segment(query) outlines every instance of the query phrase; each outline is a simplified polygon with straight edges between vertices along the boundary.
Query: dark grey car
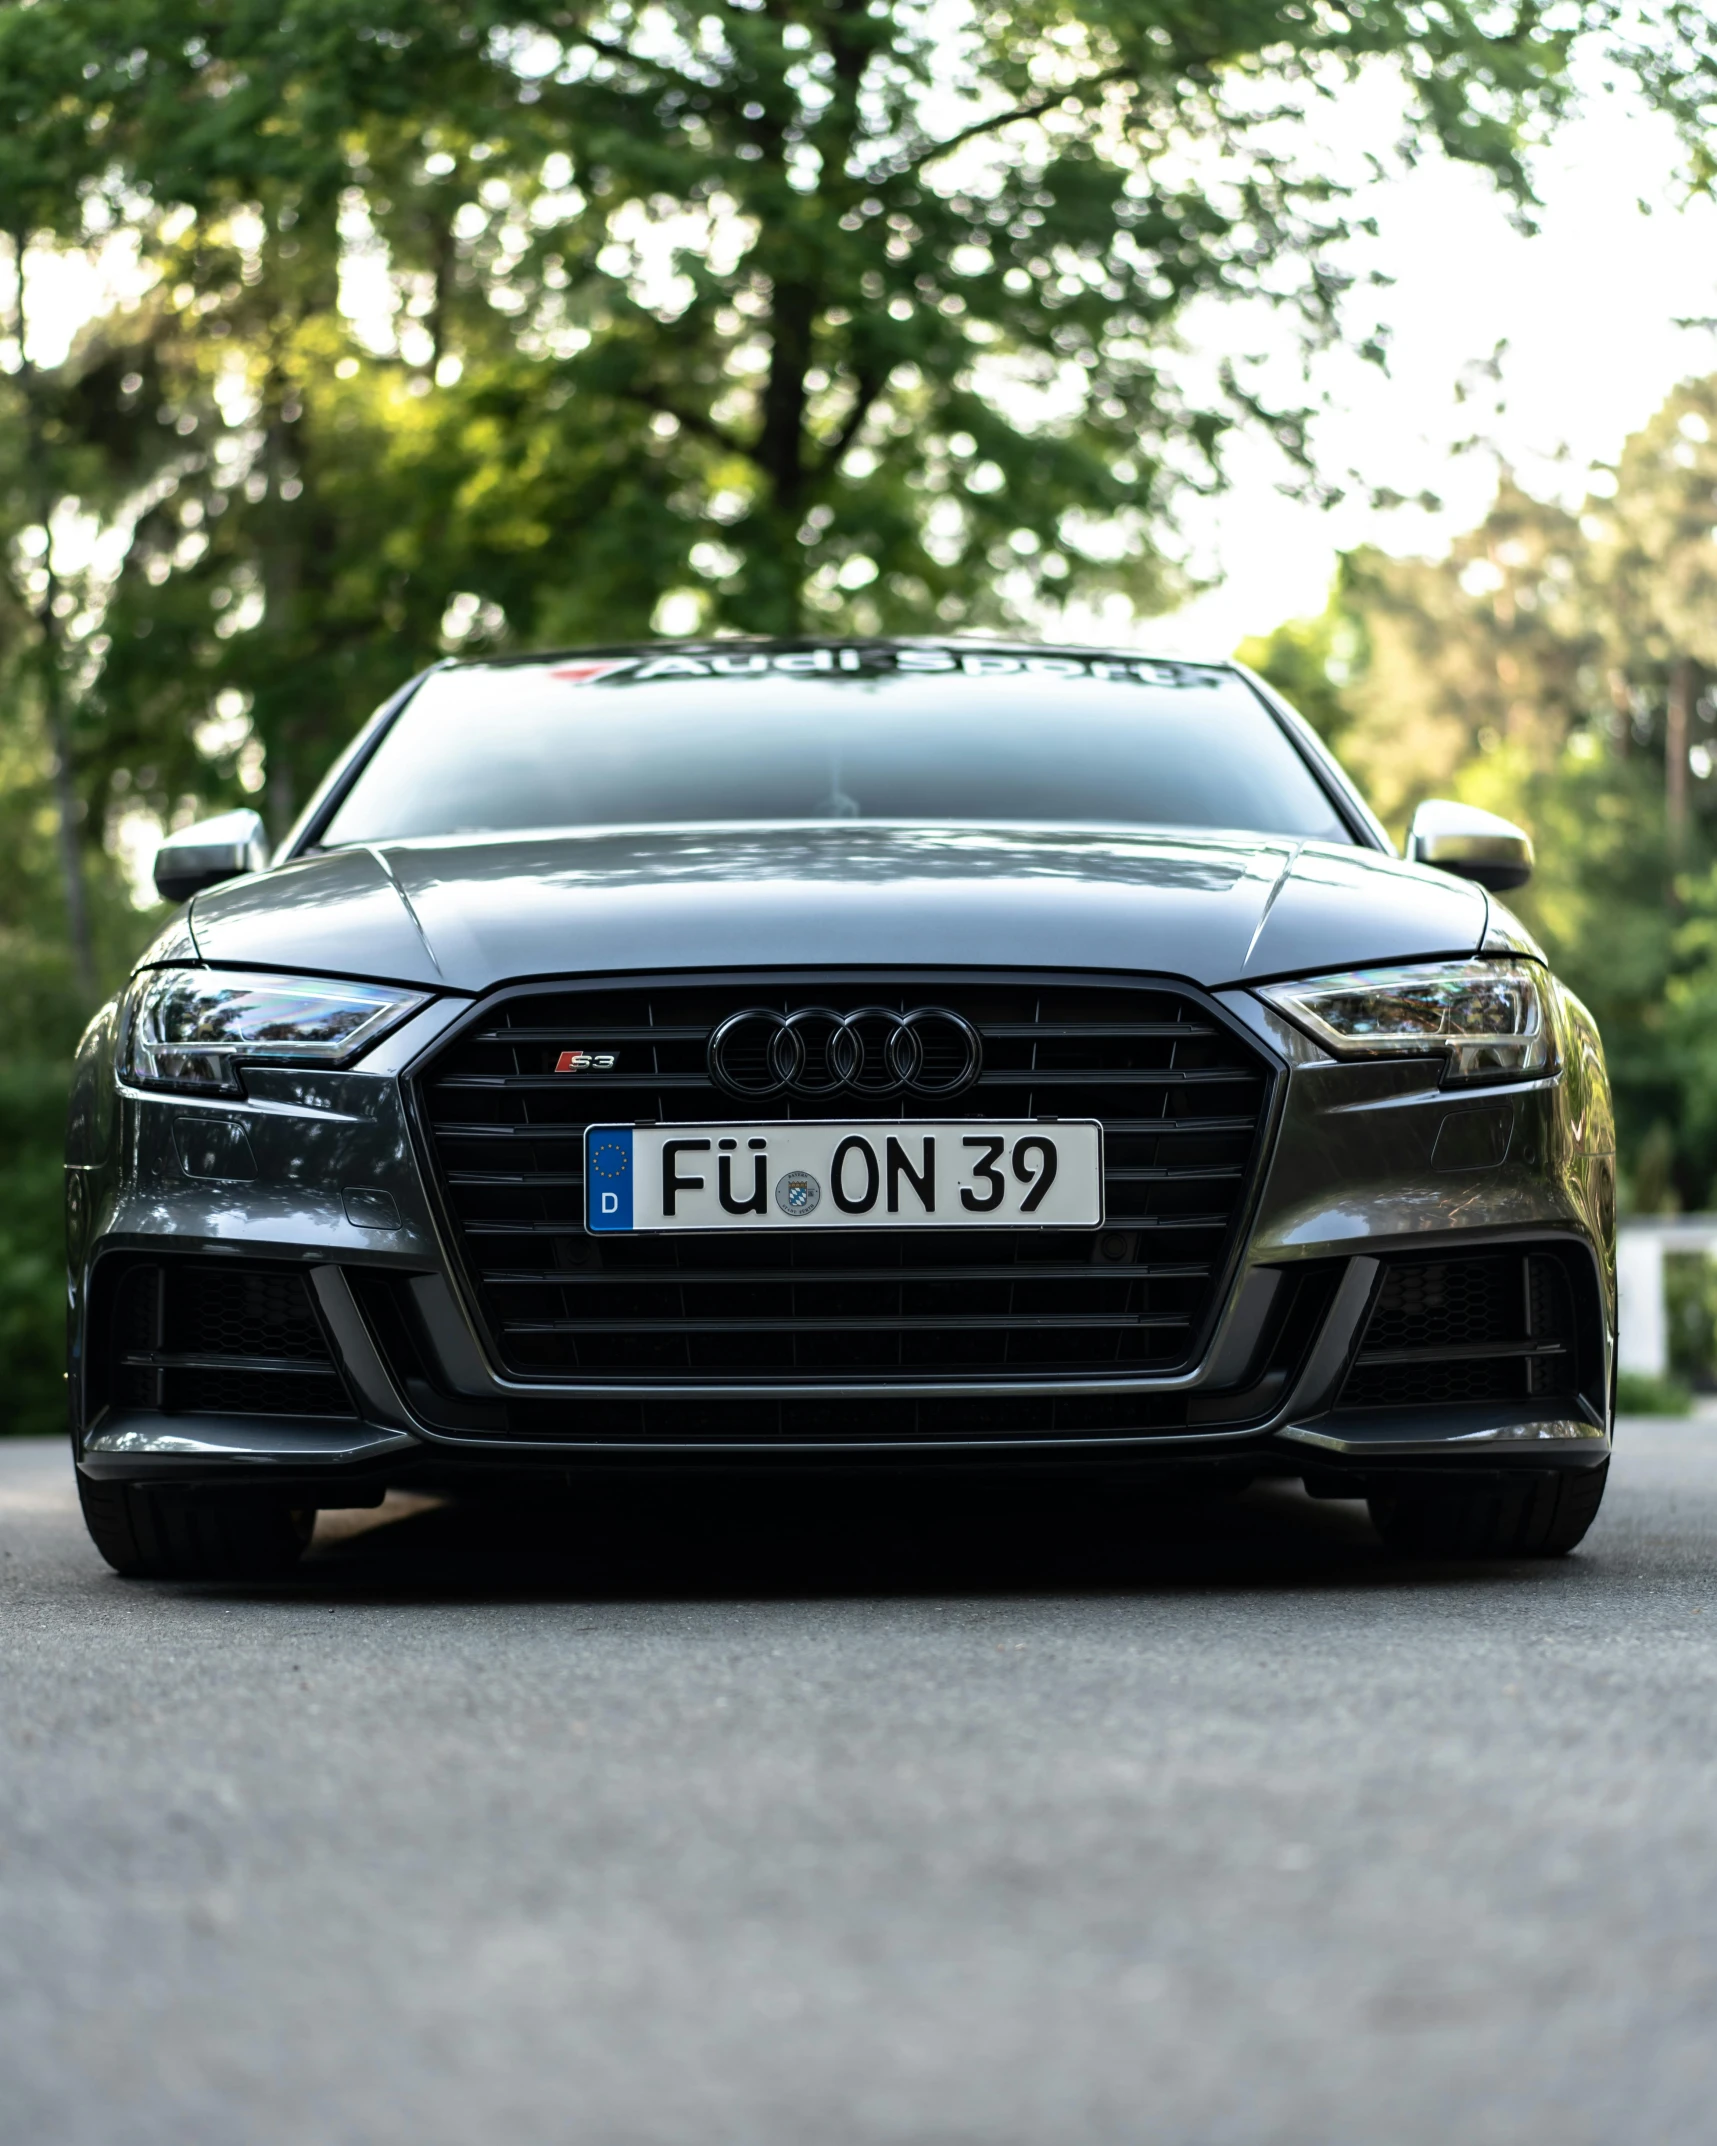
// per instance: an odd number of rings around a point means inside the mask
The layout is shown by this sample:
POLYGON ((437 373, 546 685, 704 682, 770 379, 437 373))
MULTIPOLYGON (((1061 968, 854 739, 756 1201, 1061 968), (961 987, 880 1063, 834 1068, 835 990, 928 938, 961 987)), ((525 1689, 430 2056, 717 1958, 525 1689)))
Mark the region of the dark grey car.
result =
POLYGON ((129 1574, 243 1576, 289 1566, 318 1508, 375 1503, 389 1486, 448 1489, 621 1468, 1083 1469, 1136 1484, 1300 1477, 1315 1494, 1367 1498, 1387 1540, 1427 1551, 1554 1554, 1579 1542, 1601 1498, 1613 1420, 1613 1125, 1596 1030, 1494 894, 1526 878, 1531 850, 1517 829, 1455 804, 1422 807, 1405 861, 1306 724, 1244 670, 994 641, 684 643, 438 666, 385 706, 335 769, 270 867, 253 814, 231 814, 168 840, 156 865, 162 892, 187 903, 83 1041, 68 1138, 72 1429, 83 1508, 102 1553, 129 1574))

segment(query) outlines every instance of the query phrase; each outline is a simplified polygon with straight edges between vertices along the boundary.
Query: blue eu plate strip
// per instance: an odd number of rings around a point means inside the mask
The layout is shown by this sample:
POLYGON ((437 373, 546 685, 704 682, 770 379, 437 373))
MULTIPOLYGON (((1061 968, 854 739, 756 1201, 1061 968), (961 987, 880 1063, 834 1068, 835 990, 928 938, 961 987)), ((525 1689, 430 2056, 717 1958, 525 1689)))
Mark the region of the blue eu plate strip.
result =
POLYGON ((633 1132, 627 1127, 597 1126, 587 1128, 585 1146, 587 1226, 591 1232, 632 1230, 633 1224, 633 1132))

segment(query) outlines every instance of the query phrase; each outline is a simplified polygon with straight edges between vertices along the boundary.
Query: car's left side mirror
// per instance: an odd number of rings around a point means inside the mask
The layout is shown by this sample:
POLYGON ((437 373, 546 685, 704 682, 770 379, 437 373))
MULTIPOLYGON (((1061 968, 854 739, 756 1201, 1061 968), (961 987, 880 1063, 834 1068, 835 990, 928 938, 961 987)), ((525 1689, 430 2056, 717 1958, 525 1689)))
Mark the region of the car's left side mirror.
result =
POLYGON ((196 893, 227 880, 264 869, 268 861, 268 842, 263 822, 256 812, 241 808, 194 824, 166 838, 156 852, 153 869, 154 882, 161 897, 174 903, 188 901, 196 893))
POLYGON ((1426 800, 1415 811, 1407 839, 1407 860, 1429 865, 1471 880, 1494 892, 1518 888, 1531 878, 1535 861, 1531 839, 1521 828, 1481 808, 1450 800, 1426 800))

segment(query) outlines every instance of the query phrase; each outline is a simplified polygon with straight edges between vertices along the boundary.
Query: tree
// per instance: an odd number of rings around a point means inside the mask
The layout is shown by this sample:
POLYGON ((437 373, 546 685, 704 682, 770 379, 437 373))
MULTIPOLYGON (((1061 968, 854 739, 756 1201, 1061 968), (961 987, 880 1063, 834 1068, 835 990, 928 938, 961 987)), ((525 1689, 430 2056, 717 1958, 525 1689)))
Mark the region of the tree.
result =
MULTIPOLYGON (((1362 66, 1393 67, 1404 85, 1409 155, 1432 145, 1488 169, 1520 214, 1530 210, 1528 147, 1566 108, 1575 46, 1596 38, 1694 135, 1714 80, 1692 12, 1592 6, 1570 27, 1464 0, 1427 17, 1379 0, 1334 15, 1227 0, 1193 13, 1152 0, 1022 0, 958 15, 911 0, 756 0, 545 6, 509 0, 44 0, 0 13, 0 189, 18 233, 91 248, 134 241, 156 287, 94 339, 134 354, 78 437, 130 457, 134 530, 103 617, 80 621, 97 661, 71 660, 52 599, 35 613, 44 719, 61 742, 62 824, 74 832, 72 716, 84 709, 91 825, 111 820, 116 783, 165 814, 211 783, 262 776, 277 829, 368 703, 442 645, 640 634, 665 621, 719 629, 890 628, 998 622, 1111 590, 1146 609, 1174 599, 1176 500, 1220 481, 1222 441, 1238 422, 1265 424, 1305 469, 1303 413, 1267 407, 1241 355, 1200 386, 1176 339, 1194 302, 1273 308, 1310 344, 1343 332, 1341 246, 1357 216, 1304 122, 1362 66), (355 323, 339 292, 364 275, 372 298, 355 323)), ((26 367, 14 384, 30 409, 43 401, 26 367)))
MULTIPOLYGON (((614 444, 616 481, 581 525, 557 529, 567 577, 634 534, 627 469, 653 440, 674 543, 650 546, 713 624, 788 631, 808 621, 879 626, 979 618, 1112 585, 1147 606, 1174 594, 1172 506, 1185 485, 1215 483, 1222 437, 1239 420, 1264 421, 1303 459, 1300 412, 1265 409, 1238 356, 1200 393, 1176 361, 1175 328, 1196 299, 1260 301, 1287 312, 1313 341, 1337 333, 1351 205, 1323 168, 1314 127, 1291 128, 1365 63, 1393 65, 1405 86, 1409 143, 1484 165, 1523 210, 1530 202, 1526 146, 1565 110, 1574 45, 1595 38, 1690 126, 1704 119, 1713 81, 1692 10, 1635 17, 1599 3, 1565 29, 1535 10, 1456 4, 1426 15, 1377 0, 1335 13, 1221 0, 1198 10, 1126 0, 1022 0, 955 15, 906 0, 724 0, 719 4, 506 5, 506 0, 301 0, 271 9, 177 1, 52 0, 62 38, 86 51, 69 162, 108 156, 104 185, 116 201, 187 206, 219 247, 222 218, 254 215, 274 322, 286 332, 331 309, 344 229, 367 228, 414 320, 426 380, 505 345, 533 410, 558 408, 560 429, 614 444)), ((19 123, 60 142, 64 105, 46 100, 19 123)))
POLYGON ((1711 62, 1679 9, 1632 17, 1598 3, 1571 29, 1464 1, 1427 18, 1380 0, 1335 15, 1228 0, 1199 11, 1113 0, 1032 0, 955 15, 907 0, 750 0, 558 6, 455 0, 45 0, 0 14, 0 187, 19 229, 90 248, 133 240, 156 286, 96 338, 134 351, 103 411, 84 402, 82 437, 131 456, 137 524, 103 618, 82 623, 104 659, 71 667, 49 610, 36 616, 49 725, 56 698, 89 711, 84 787, 97 827, 112 819, 115 783, 164 814, 246 768, 280 830, 365 706, 440 646, 639 635, 662 623, 761 630, 994 624, 1111 590, 1148 609, 1178 593, 1173 514, 1184 490, 1219 483, 1223 439, 1238 422, 1270 427, 1309 482, 1302 412, 1267 408, 1241 355, 1200 386, 1176 339, 1195 301, 1273 308, 1310 344, 1343 332, 1341 249, 1357 215, 1304 122, 1362 66, 1393 66, 1405 87, 1408 143, 1478 163, 1526 214, 1529 144, 1564 111, 1578 38, 1599 38, 1690 131, 1707 115, 1711 62), (363 274, 372 297, 356 324, 338 294, 363 274))
POLYGON ((1350 688, 1369 671, 1371 656, 1361 609, 1352 599, 1353 561, 1342 558, 1326 609, 1315 617, 1284 621, 1266 635, 1245 638, 1235 652, 1238 659, 1269 680, 1314 727, 1326 744, 1341 752, 1355 716, 1349 700, 1350 688))
POLYGON ((1715 712, 1705 690, 1717 667, 1717 511, 1717 378, 1684 383, 1640 432, 1629 439, 1605 490, 1587 509, 1596 548, 1594 579, 1604 592, 1603 619, 1627 729, 1649 726, 1654 708, 1662 712, 1666 809, 1672 851, 1680 864, 1689 861, 1690 773, 1697 753, 1709 779, 1710 752, 1696 732, 1709 729, 1715 712))
POLYGON ((1505 469, 1485 520, 1455 540, 1445 558, 1426 562, 1364 549, 1345 561, 1340 602, 1359 619, 1367 660, 1346 691, 1352 722, 1344 747, 1364 773, 1379 810, 1401 826, 1417 798, 1448 786, 1463 763, 1506 746, 1521 769, 1549 767, 1590 713, 1590 686, 1602 649, 1591 623, 1587 547, 1576 515, 1527 495, 1505 469))
POLYGON ((1326 615, 1288 624, 1257 646, 1257 662, 1288 694, 1308 697, 1375 803, 1398 833, 1424 795, 1460 795, 1520 821, 1535 835, 1539 870, 1515 902, 1563 974, 1597 1014, 1608 1048, 1629 1175, 1641 1203, 1717 1204, 1717 709, 1708 683, 1716 674, 1717 378, 1684 382, 1625 447, 1577 513, 1530 497, 1505 471, 1487 517, 1435 561, 1360 551, 1344 559, 1326 615))
MULTIPOLYGON (((0 260, 135 259, 120 300, 59 362, 0 329, 0 994, 41 1055, 13 1143, 36 1174, 7 1212, 50 1213, 43 1082, 101 976, 141 928, 111 859, 134 813, 159 821, 254 795, 280 830, 370 704, 441 651, 701 629, 922 629, 1019 621, 1112 592, 1144 610, 1178 594, 1175 512, 1188 490, 1220 483, 1224 441, 1237 424, 1268 427, 1313 490, 1303 411, 1269 405, 1247 352, 1279 319, 1308 346, 1346 333, 1378 353, 1340 262, 1362 210, 1325 168, 1315 117, 1359 70, 1393 69, 1404 87, 1406 156, 1439 150, 1491 171, 1512 214, 1530 216, 1529 151, 1565 111, 1576 48, 1596 44, 1684 128, 1701 185, 1714 77, 1702 9, 1589 0, 1563 25, 1531 6, 1452 0, 1433 13, 1365 0, 1338 11, 1244 0, 1011 0, 959 10, 914 0, 145 0, 18 0, 0 7, 0 260), (1233 350, 1207 377, 1182 348, 1190 308, 1229 304, 1233 350), (83 905, 81 979, 67 974, 61 913, 83 905)), ((53 1275, 35 1223, 28 1257, 0 1272, 53 1275)))
POLYGON ((76 116, 78 30, 59 25, 37 43, 19 38, 16 9, 0 44, 17 71, 9 77, 0 64, 0 226, 9 245, 12 287, 7 336, 13 354, 4 420, 4 536, 11 540, 0 553, 0 567, 13 613, 11 684, 31 691, 49 747, 68 935, 85 996, 94 997, 95 969, 82 867, 78 801, 72 752, 65 622, 67 603, 55 544, 61 503, 58 433, 36 362, 28 301, 30 241, 41 231, 62 239, 77 231, 79 187, 90 173, 87 132, 76 116), (5 123, 23 118, 22 128, 10 133, 5 123))

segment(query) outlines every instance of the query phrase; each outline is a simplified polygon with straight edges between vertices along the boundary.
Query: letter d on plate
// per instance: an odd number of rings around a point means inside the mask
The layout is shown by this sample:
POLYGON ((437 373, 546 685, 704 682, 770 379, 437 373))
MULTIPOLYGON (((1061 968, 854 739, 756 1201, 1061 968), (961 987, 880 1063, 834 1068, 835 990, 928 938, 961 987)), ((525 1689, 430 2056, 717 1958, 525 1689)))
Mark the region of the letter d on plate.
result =
POLYGON ((589 1127, 585 1143, 586 1214, 589 1231, 630 1231, 633 1225, 633 1132, 626 1127, 589 1127))

